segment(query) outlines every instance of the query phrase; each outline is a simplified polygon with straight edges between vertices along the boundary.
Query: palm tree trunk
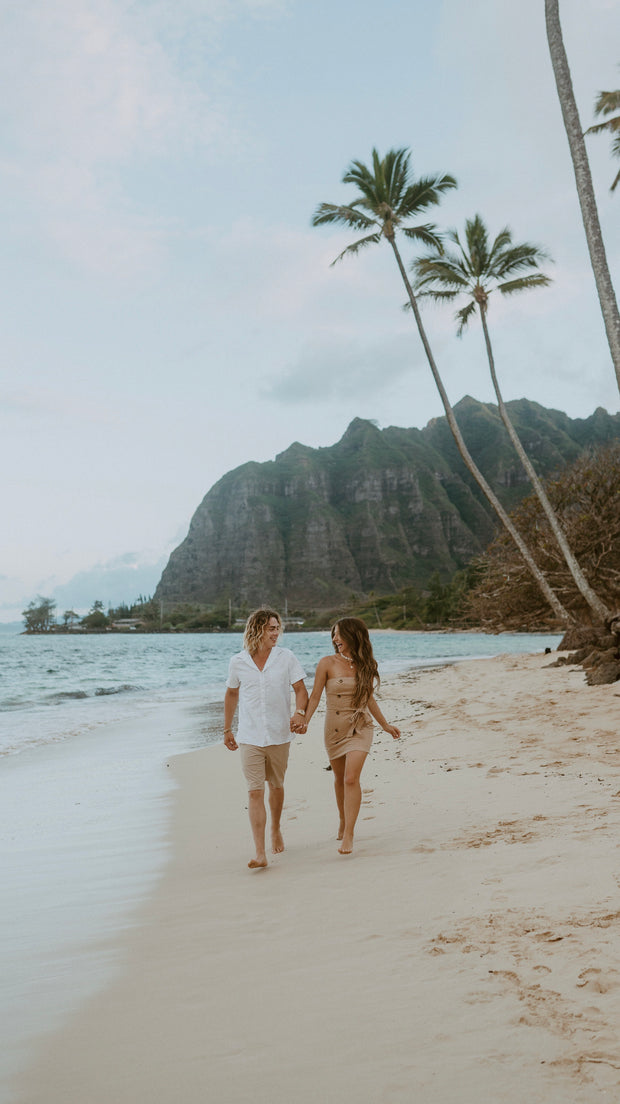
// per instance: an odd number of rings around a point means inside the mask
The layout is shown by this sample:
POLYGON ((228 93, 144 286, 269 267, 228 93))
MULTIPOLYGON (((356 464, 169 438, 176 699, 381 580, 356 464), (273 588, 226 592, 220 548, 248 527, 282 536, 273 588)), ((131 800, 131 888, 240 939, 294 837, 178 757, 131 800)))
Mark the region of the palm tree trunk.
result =
POLYGON ((548 43, 563 117, 571 154, 584 227, 606 332, 617 381, 620 391, 620 314, 609 270, 598 214, 589 163, 573 89, 571 76, 563 41, 559 13, 559 0, 545 0, 545 13, 548 43))
POLYGON ((394 238, 390 237, 388 241, 392 247, 399 268, 431 371, 442 401, 448 423, 463 462, 515 542, 522 556, 545 598, 560 621, 566 625, 571 624, 573 620, 562 604, 533 558, 526 544, 472 458, 464 441, 435 362, 424 328, 416 299, 403 262, 394 238))
POLYGON ((486 310, 483 304, 479 303, 479 307, 492 381, 497 399, 500 416, 549 522, 550 526, 574 581, 596 619, 604 622, 612 616, 611 612, 591 588, 571 550, 558 518, 516 431, 505 406, 496 375, 493 353, 486 318, 486 310))

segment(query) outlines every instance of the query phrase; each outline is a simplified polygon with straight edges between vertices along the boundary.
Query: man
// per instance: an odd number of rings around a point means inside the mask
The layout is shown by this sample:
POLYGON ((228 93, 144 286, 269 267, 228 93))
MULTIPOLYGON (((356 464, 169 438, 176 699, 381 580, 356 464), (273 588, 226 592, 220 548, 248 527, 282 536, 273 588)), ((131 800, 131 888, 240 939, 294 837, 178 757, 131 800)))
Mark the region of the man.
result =
POLYGON ((272 850, 277 854, 284 850, 280 822, 284 799, 284 779, 292 737, 291 724, 305 715, 308 696, 304 681, 305 673, 294 654, 288 649, 276 647, 282 628, 281 616, 271 609, 263 608, 253 612, 247 620, 244 635, 244 650, 233 656, 230 662, 224 702, 224 744, 230 751, 240 749, 242 766, 249 790, 249 816, 256 852, 255 857, 247 864, 251 869, 267 867, 265 847, 266 813, 264 794, 265 780, 269 785, 272 850), (290 689, 292 685, 295 695, 296 712, 290 718, 290 689), (235 739, 231 725, 239 704, 238 731, 235 739))

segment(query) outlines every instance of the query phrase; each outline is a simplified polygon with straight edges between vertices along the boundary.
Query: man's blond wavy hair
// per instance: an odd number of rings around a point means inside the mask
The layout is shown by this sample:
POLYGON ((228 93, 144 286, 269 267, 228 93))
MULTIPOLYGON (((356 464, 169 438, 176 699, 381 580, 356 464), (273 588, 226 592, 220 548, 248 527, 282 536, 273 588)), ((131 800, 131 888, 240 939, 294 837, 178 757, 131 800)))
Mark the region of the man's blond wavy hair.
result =
POLYGON ((243 639, 244 647, 250 655, 254 655, 260 646, 265 629, 272 617, 276 619, 282 633, 282 621, 279 613, 269 608, 259 608, 251 613, 246 622, 243 639))

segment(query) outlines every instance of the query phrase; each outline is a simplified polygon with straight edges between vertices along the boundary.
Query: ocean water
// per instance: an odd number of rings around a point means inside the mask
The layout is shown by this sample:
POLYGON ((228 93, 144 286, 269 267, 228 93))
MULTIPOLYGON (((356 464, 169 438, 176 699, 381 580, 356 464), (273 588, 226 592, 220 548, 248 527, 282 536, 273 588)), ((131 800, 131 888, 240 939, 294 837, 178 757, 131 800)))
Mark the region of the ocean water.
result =
MULTIPOLYGON (((11 1102, 10 1078, 27 1062, 35 1039, 58 1024, 119 969, 113 942, 114 933, 133 922, 135 908, 156 881, 168 857, 166 835, 172 785, 166 765, 168 757, 221 740, 222 701, 229 656, 242 647, 241 634, 190 635, 0 636, 0 869, 4 904, 0 914, 0 1007, 3 1023, 3 1046, 0 1053, 0 1104, 11 1102)), ((470 658, 540 651, 558 646, 558 635, 370 633, 382 674, 470 658)), ((328 632, 285 634, 283 644, 295 651, 308 675, 309 689, 318 658, 332 649, 328 632)))
MULTIPOLYGON (((229 656, 243 646, 240 633, 220 634, 139 635, 135 634, 0 636, 0 756, 79 737, 113 721, 148 713, 165 703, 191 700, 214 704, 222 700, 229 656)), ((416 666, 505 653, 521 653, 555 646, 560 637, 532 634, 426 633, 370 633, 381 671, 387 673, 416 666)), ((310 676, 320 656, 332 650, 328 632, 286 634, 281 642, 295 651, 310 676)))

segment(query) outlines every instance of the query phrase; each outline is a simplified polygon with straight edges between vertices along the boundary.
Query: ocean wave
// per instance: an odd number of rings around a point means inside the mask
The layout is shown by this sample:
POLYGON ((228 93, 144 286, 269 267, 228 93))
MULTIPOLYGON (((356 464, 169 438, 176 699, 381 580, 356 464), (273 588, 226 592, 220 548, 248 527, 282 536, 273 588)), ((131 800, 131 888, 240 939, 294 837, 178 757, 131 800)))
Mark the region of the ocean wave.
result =
POLYGON ((61 702, 65 700, 80 699, 88 698, 88 693, 83 690, 73 690, 71 691, 58 691, 52 694, 46 696, 46 701, 53 702, 61 702))
POLYGON ((115 687, 100 687, 95 690, 95 696, 102 696, 113 695, 128 692, 138 691, 142 689, 141 687, 130 684, 123 684, 115 687))

